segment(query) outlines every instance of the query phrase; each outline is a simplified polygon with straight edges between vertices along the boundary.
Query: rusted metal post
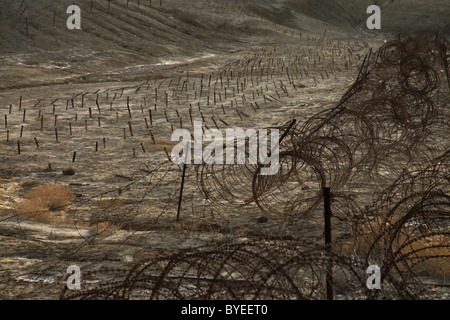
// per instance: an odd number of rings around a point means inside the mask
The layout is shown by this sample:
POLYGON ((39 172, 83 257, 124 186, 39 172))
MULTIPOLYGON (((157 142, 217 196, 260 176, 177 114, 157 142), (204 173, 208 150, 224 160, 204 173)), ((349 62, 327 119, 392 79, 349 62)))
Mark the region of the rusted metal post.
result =
POLYGON ((331 253, 332 249, 331 228, 331 193, 329 187, 324 187, 323 193, 324 199, 324 218, 325 246, 327 255, 326 286, 327 300, 333 300, 333 281, 332 272, 331 253))

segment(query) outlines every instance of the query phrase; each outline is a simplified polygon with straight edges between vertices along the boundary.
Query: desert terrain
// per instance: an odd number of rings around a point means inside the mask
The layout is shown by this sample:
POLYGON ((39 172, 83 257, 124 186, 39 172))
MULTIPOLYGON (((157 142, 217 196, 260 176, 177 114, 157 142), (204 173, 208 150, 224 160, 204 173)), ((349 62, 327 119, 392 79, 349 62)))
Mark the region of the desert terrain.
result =
POLYGON ((367 30, 367 8, 373 1, 249 0, 245 1, 179 0, 86 0, 74 1, 81 8, 81 30, 68 30, 66 9, 73 1, 4 1, 0 10, 0 299, 327 299, 326 281, 332 268, 334 299, 449 299, 450 256, 449 155, 449 5, 447 1, 376 1, 382 11, 382 30, 367 30), (280 144, 280 171, 273 176, 259 176, 260 165, 175 165, 170 154, 177 141, 171 141, 172 131, 182 128, 193 132, 195 121, 202 121, 203 130, 250 129, 278 129, 283 138, 280 144), (331 246, 325 246, 323 188, 331 188, 331 246), (382 289, 373 291, 366 287, 368 265, 380 265, 382 273, 382 289), (67 270, 72 264, 81 267, 81 290, 66 289, 67 270))

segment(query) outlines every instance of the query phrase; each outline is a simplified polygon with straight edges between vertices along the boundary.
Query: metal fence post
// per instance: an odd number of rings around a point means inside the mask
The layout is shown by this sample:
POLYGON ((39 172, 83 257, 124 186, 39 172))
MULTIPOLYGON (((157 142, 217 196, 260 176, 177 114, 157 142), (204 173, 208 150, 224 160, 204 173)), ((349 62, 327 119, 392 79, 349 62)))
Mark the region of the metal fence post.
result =
POLYGON ((324 223, 325 239, 325 246, 327 255, 326 286, 327 300, 333 300, 333 281, 332 270, 331 253, 332 249, 331 230, 331 193, 329 187, 324 187, 323 193, 324 199, 324 219, 325 225, 324 223))

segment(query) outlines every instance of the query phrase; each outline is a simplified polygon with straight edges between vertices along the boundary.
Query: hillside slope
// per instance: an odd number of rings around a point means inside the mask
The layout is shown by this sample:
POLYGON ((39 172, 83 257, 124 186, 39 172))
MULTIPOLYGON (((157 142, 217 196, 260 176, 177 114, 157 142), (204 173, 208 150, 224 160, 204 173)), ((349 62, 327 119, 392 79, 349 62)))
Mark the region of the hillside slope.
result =
POLYGON ((371 15, 366 13, 368 6, 375 4, 381 8, 381 30, 374 33, 404 33, 420 31, 425 29, 440 30, 446 33, 450 33, 450 26, 448 20, 450 16, 450 3, 445 0, 431 0, 425 1, 407 0, 320 0, 253 0, 248 2, 252 11, 279 24, 318 34, 323 33, 327 27, 327 33, 342 36, 343 32, 351 34, 359 33, 366 34, 368 30, 366 26, 367 18, 371 15))
POLYGON ((450 3, 445 0, 422 1, 412 0, 250 0, 243 1, 233 0, 220 1, 214 0, 96 0, 39 0, 3 0, 0 9, 0 89, 59 83, 122 80, 148 73, 156 67, 181 63, 186 63, 211 57, 218 59, 231 58, 232 53, 254 51, 276 41, 296 41, 295 38, 282 38, 292 34, 312 35, 316 37, 355 38, 369 39, 385 37, 390 33, 395 34, 427 29, 433 32, 440 31, 449 34, 450 3), (367 6, 374 2, 382 7, 382 30, 369 31, 366 27, 367 6), (81 30, 70 30, 65 26, 69 15, 65 10, 75 2, 81 9, 81 30))
POLYGON ((160 0, 79 0, 75 2, 81 8, 82 18, 82 30, 75 31, 66 29, 66 21, 69 16, 65 9, 75 1, 67 0, 59 1, 3 0, 0 12, 0 53, 30 52, 36 50, 55 50, 86 45, 93 48, 117 48, 139 52, 143 55, 157 56, 183 52, 188 53, 209 49, 213 47, 217 49, 229 47, 243 35, 260 35, 260 30, 273 31, 273 25, 280 25, 315 34, 323 34, 325 27, 331 36, 353 36, 357 33, 367 32, 366 23, 368 16, 366 9, 371 4, 378 4, 382 10, 382 29, 378 33, 410 32, 425 29, 449 31, 450 2, 443 0, 422 1, 412 0, 319 0, 250 0, 244 1, 230 0, 224 1, 202 0, 163 0, 160 7, 160 0))

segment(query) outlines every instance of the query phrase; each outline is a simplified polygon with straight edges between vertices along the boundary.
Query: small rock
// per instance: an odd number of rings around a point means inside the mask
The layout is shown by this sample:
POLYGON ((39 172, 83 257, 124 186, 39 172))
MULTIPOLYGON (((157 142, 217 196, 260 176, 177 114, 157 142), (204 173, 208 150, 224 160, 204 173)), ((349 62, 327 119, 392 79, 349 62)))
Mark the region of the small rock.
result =
POLYGON ((258 218, 257 221, 259 223, 264 223, 268 222, 268 218, 264 216, 262 216, 258 218))
POLYGON ((70 168, 68 169, 67 169, 63 171, 63 175, 75 175, 75 170, 71 168, 70 168))

